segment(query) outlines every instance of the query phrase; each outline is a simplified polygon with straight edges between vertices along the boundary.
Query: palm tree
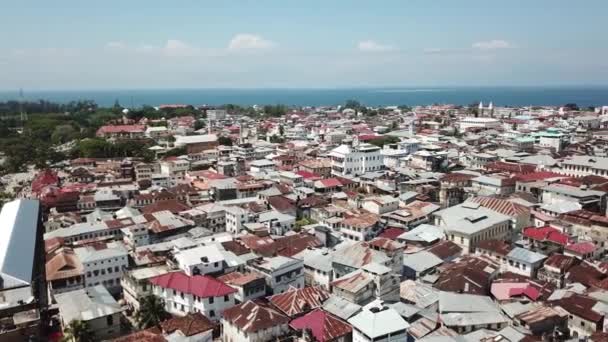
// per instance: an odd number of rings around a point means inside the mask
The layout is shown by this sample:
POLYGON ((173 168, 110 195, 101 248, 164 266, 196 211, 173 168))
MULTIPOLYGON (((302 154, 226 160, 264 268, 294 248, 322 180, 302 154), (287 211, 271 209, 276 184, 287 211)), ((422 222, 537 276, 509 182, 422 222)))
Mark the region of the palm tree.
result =
POLYGON ((73 320, 65 327, 64 331, 65 335, 64 336, 63 341, 70 342, 89 342, 94 340, 92 331, 91 331, 89 326, 87 322, 78 320, 73 320))
POLYGON ((165 309, 165 304, 164 300, 154 295, 148 295, 140 299, 140 307, 135 316, 139 329, 146 329, 154 326, 158 326, 161 322, 171 317, 169 313, 165 309))

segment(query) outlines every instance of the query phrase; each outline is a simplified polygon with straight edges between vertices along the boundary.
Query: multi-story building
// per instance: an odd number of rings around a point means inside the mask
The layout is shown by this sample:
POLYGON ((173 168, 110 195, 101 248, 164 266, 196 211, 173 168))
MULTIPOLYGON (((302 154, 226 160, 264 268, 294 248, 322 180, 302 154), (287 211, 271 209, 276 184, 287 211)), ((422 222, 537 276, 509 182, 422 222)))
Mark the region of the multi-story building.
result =
POLYGON ((565 159, 560 163, 561 169, 555 171, 557 172, 571 176, 585 176, 589 175, 604 176, 608 176, 608 157, 584 156, 578 156, 574 155, 565 159))
POLYGON ((332 163, 332 174, 345 176, 346 175, 358 175, 373 171, 378 171, 384 168, 383 156, 381 153, 380 148, 374 145, 366 143, 362 143, 352 146, 346 145, 342 145, 332 150, 330 154, 332 163))
POLYGON ((249 221, 249 212, 246 210, 236 206, 229 206, 231 207, 226 207, 225 212, 225 223, 226 231, 234 234, 239 233, 243 229, 243 225, 249 221))
POLYGON ((379 216, 372 213, 357 215, 346 218, 339 223, 339 230, 343 237, 356 241, 368 241, 377 236, 381 229, 380 224, 379 216))
POLYGON ((93 336, 93 340, 107 340, 121 335, 121 312, 123 311, 120 305, 112 296, 105 287, 99 285, 92 287, 66 292, 55 296, 59 310, 64 330, 72 321, 81 321, 86 324, 93 336))
POLYGON ((131 270, 124 273, 121 282, 123 298, 128 306, 136 311, 139 310, 140 305, 139 300, 149 295, 153 294, 152 290, 152 286, 149 282, 150 279, 168 273, 169 269, 167 265, 157 265, 159 266, 144 267, 131 270))
POLYGON ((163 299, 165 303, 165 309, 170 313, 179 316, 183 316, 189 313, 200 312, 210 319, 215 321, 221 318, 225 309, 235 306, 235 294, 237 290, 210 276, 198 275, 189 276, 183 272, 172 272, 149 279, 153 287, 153 294, 163 299))
POLYGON ((89 246, 75 248, 74 251, 78 257, 83 266, 85 277, 85 285, 87 288, 99 285, 105 286, 110 292, 115 293, 120 292, 121 286, 120 284, 122 276, 128 265, 128 251, 122 242, 115 241, 113 242, 98 242, 89 246))
POLYGON ((268 291, 274 294, 282 293, 286 291, 291 287, 300 288, 304 288, 304 276, 303 261, 283 256, 277 256, 275 257, 265 258, 257 260, 248 266, 252 271, 262 274, 265 278, 268 291))
POLYGON ((62 248, 47 256, 46 271, 46 277, 49 287, 53 294, 56 294, 79 289, 84 288, 84 270, 82 264, 77 256, 71 248, 62 248))
POLYGON ((189 170, 190 164, 187 160, 175 158, 176 159, 165 160, 160 163, 160 174, 169 176, 172 180, 172 184, 179 184, 184 182, 186 173, 189 170))
POLYGON ((111 140, 143 139, 145 136, 146 127, 143 125, 107 125, 99 128, 96 133, 97 136, 103 138, 111 140))
POLYGON ((443 227, 449 240, 459 245, 465 254, 474 251, 478 243, 483 240, 494 239, 503 239, 510 235, 510 230, 511 218, 507 216, 488 209, 482 206, 478 203, 470 202, 465 203, 444 209, 433 213, 435 226, 443 227))
POLYGON ((501 127, 501 122, 497 119, 485 117, 467 117, 460 120, 459 125, 459 129, 462 133, 472 129, 497 129, 501 127))

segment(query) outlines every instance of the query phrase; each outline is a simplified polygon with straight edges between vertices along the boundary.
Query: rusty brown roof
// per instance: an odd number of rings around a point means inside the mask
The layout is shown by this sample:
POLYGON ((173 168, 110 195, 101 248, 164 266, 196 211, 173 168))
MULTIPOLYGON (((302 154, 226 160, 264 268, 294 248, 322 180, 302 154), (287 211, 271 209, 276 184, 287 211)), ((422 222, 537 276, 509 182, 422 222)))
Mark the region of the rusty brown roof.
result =
POLYGON ((330 295, 328 291, 321 287, 306 287, 302 289, 292 288, 286 292, 272 296, 268 299, 272 304, 288 316, 293 317, 309 311, 313 309, 321 307, 324 301, 328 299, 330 295))

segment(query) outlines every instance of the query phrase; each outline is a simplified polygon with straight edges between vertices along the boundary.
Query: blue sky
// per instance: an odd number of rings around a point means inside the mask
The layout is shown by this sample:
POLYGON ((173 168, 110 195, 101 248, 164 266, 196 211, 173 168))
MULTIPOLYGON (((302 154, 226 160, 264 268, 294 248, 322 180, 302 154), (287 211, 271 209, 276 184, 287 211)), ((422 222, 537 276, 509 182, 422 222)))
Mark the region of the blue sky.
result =
POLYGON ((606 0, 567 1, 523 0, 500 1, 454 0, 348 1, 223 1, 138 1, 13 1, 1 0, 3 4, 0 14, 0 89, 57 89, 247 87, 441 86, 496 85, 541 85, 606 84, 608 77, 608 38, 605 27, 606 0))

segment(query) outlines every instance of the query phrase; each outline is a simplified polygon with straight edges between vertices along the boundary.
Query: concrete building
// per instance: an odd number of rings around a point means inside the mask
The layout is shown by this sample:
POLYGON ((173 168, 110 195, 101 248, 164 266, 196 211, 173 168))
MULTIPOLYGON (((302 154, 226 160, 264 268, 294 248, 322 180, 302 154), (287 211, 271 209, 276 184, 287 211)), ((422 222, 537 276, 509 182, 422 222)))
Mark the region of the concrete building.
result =
POLYGON ((440 227, 443 227, 447 235, 447 239, 459 245, 465 254, 469 253, 474 251, 476 246, 479 241, 491 239, 505 239, 510 233, 511 218, 483 207, 479 203, 469 202, 464 203, 434 213, 434 224, 440 227))
POLYGON ((399 342, 404 342, 408 341, 408 335, 407 330, 409 327, 409 323, 403 319, 397 311, 381 304, 379 305, 364 308, 361 312, 349 319, 348 322, 353 328, 352 338, 353 342, 369 342, 376 341, 399 342))
POLYGON ((184 316, 189 313, 200 312, 210 319, 215 321, 221 318, 225 309, 235 306, 235 293, 238 291, 213 277, 198 275, 190 276, 182 272, 172 272, 149 279, 153 287, 153 294, 161 298, 165 301, 165 307, 168 313, 179 316, 184 316))
POLYGON ((86 288, 101 285, 105 286, 110 292, 115 293, 120 292, 121 288, 120 284, 123 273, 128 268, 128 251, 121 242, 116 241, 114 242, 99 242, 93 245, 75 248, 74 251, 82 264, 85 277, 85 284, 86 288))
POLYGON ((285 292, 291 287, 300 288, 304 288, 304 274, 303 261, 283 256, 277 256, 275 257, 265 258, 255 261, 248 266, 250 270, 262 274, 265 278, 268 291, 273 294, 277 294, 285 292))
POLYGON ((86 323, 96 340, 105 340, 120 336, 121 332, 121 316, 122 308, 102 284, 97 286, 89 287, 60 294, 55 296, 64 329, 73 321, 81 321, 86 323))
POLYGON ((330 154, 332 162, 332 174, 340 176, 351 175, 359 175, 368 172, 381 170, 384 168, 383 157, 379 147, 366 143, 362 143, 354 146, 342 145, 332 150, 330 154))

